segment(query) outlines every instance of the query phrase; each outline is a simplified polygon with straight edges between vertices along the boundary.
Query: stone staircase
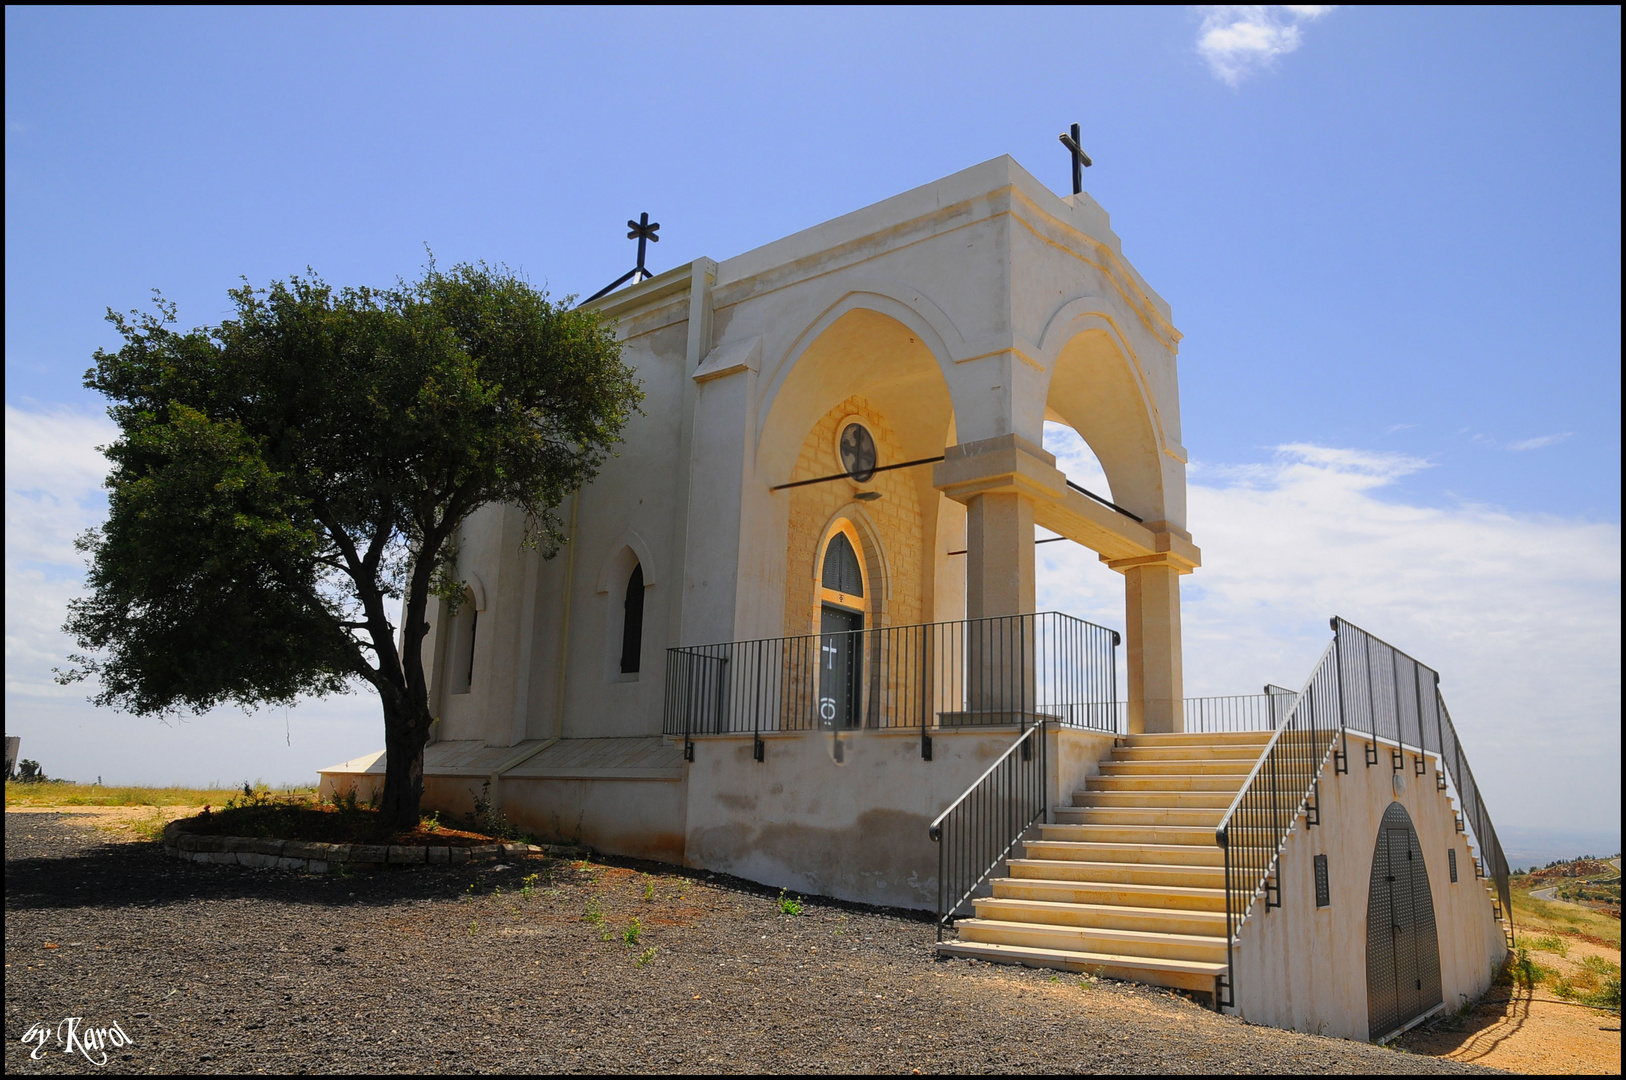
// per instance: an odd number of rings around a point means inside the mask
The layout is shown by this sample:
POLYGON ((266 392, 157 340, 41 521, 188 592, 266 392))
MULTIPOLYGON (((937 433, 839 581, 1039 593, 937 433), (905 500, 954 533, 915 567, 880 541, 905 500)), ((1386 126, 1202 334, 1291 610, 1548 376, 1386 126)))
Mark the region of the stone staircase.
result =
POLYGON ((958 940, 939 943, 938 954, 1093 973, 1212 994, 1226 969, 1226 925, 1222 851, 1215 841, 1215 828, 1271 737, 1270 731, 1231 733, 1133 735, 1121 741, 1068 806, 1053 810, 1054 823, 1035 827, 1036 837, 1024 843, 1024 857, 1008 860, 1009 876, 991 880, 992 897, 973 900, 977 917, 957 922, 958 940))

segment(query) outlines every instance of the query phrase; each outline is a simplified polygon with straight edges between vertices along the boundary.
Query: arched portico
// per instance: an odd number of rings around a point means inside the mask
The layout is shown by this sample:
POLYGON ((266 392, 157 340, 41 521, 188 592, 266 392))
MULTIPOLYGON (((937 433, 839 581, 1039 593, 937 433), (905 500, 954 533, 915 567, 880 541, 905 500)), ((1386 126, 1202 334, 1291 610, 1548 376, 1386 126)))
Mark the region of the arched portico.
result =
POLYGON ((1129 731, 1175 731, 1181 728, 1183 689, 1178 577, 1196 567, 1200 557, 1184 527, 1184 452, 1169 432, 1178 422, 1177 403, 1158 404, 1158 381, 1147 373, 1105 301, 1087 297, 1065 302, 1046 320, 1037 345, 1006 350, 983 361, 1005 392, 956 402, 957 415, 980 411, 977 429, 1005 432, 949 448, 936 476, 938 487, 968 507, 967 614, 972 617, 1025 613, 1035 610, 1033 527, 1040 524, 1096 551, 1104 562, 1125 575, 1129 716, 1129 731), (1074 487, 1035 438, 1027 437, 1036 416, 1073 427, 1097 455, 1111 485, 1111 506, 1074 487))

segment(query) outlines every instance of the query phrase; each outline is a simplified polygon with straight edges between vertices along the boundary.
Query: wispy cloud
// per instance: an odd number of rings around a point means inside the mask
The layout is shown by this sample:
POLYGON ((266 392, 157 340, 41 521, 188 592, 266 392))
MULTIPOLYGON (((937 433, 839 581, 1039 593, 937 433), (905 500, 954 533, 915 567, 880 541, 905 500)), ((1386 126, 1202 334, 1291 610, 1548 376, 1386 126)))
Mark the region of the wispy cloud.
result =
MULTIPOLYGON (((1471 505, 1425 506, 1396 499, 1394 484, 1428 464, 1416 457, 1295 444, 1281 448, 1263 464, 1194 467, 1189 492, 1189 524, 1205 564, 1182 582, 1186 694, 1191 696, 1256 692, 1267 680, 1294 686, 1305 678, 1328 638, 1327 617, 1341 614, 1434 666, 1498 824, 1565 825, 1568 812, 1546 805, 1542 790, 1572 791, 1595 820, 1618 820, 1620 803, 1620 526, 1471 505)), ((1064 542, 1038 548, 1040 605, 1113 626, 1124 626, 1123 578, 1100 565, 1094 553, 1064 542)), ((1059 442, 1052 450, 1071 476, 1076 466, 1059 442)))
POLYGON ((1516 452, 1538 449, 1559 443, 1573 436, 1574 432, 1566 432, 1540 436, 1511 443, 1507 445, 1506 450, 1516 452))
POLYGON ((1203 15, 1196 48, 1215 76, 1234 87, 1251 75, 1269 66, 1279 57, 1297 49, 1302 41, 1302 26, 1332 11, 1334 6, 1248 5, 1219 5, 1199 8, 1203 15))

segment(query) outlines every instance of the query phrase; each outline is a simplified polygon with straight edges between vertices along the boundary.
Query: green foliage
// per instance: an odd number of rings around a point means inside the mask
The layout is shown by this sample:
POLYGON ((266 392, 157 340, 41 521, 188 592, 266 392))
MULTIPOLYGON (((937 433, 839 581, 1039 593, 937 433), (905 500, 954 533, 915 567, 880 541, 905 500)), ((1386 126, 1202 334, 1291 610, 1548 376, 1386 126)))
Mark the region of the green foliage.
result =
POLYGON ((1568 957, 1569 945, 1564 939, 1554 934, 1549 934, 1534 938, 1529 942, 1532 948, 1562 957, 1568 957))
POLYGON ((421 820, 420 826, 425 832, 434 833, 439 831, 441 827, 440 818, 440 811, 436 810, 430 815, 421 820))
POLYGON ((1516 951, 1515 957, 1510 966, 1510 974, 1515 985, 1531 990, 1537 985, 1551 978, 1553 974, 1552 970, 1539 964, 1532 959, 1528 949, 1520 945, 1516 951))
POLYGON ((131 823, 130 828, 139 836, 148 841, 157 841, 162 838, 163 832, 167 822, 163 812, 159 807, 153 805, 143 817, 131 823))
POLYGON ((25 784, 32 783, 42 783, 49 782, 48 778, 43 772, 37 760, 29 759, 21 759, 17 764, 16 782, 25 784))
POLYGON ((1604 978, 1598 990, 1589 993, 1583 998, 1584 1002, 1595 1007, 1612 1010, 1619 1013, 1621 1006, 1621 979, 1618 967, 1614 974, 1604 978))
POLYGON ((599 898, 595 896, 587 899, 584 907, 583 920, 593 924, 600 924, 603 920, 603 912, 599 898))
POLYGON ((175 306, 158 298, 156 315, 107 315, 125 342, 117 351, 99 351, 84 383, 107 397, 120 436, 104 450, 111 463, 108 522, 78 540, 89 560, 88 595, 71 602, 65 629, 82 650, 59 680, 100 679, 96 703, 140 714, 202 712, 228 701, 246 707, 338 692, 359 678, 373 685, 382 699, 391 767, 382 801, 393 821, 415 824, 420 790, 402 790, 431 723, 421 655, 432 589, 454 599, 462 593, 448 556, 464 519, 493 501, 515 505, 526 514, 528 541, 551 557, 564 538, 555 510, 562 497, 593 477, 642 399, 611 328, 597 313, 556 304, 505 268, 462 264, 443 274, 431 263, 419 280, 387 289, 334 289, 314 276, 231 290, 232 316, 216 326, 179 331, 175 306), (406 623, 398 636, 387 609, 405 599, 406 623))
POLYGON ((653 947, 649 947, 644 950, 637 959, 637 967, 641 968, 653 961, 657 950, 653 947))
POLYGON ((521 891, 521 895, 528 899, 534 897, 539 879, 539 874, 534 872, 522 878, 521 891))
POLYGON ((466 824, 469 830, 502 840, 514 840, 519 832, 496 806, 490 792, 490 780, 482 782, 481 794, 473 798, 473 809, 466 819, 466 824))
POLYGON ((655 881, 651 878, 646 880, 643 895, 643 900, 648 903, 654 899, 655 891, 655 881))
POLYGON ((641 935, 641 923, 635 916, 624 929, 622 933, 623 942, 629 947, 638 943, 641 935))
POLYGON ((780 914, 791 916, 801 915, 803 906, 798 897, 794 899, 787 897, 786 891, 782 889, 776 901, 776 907, 780 914))

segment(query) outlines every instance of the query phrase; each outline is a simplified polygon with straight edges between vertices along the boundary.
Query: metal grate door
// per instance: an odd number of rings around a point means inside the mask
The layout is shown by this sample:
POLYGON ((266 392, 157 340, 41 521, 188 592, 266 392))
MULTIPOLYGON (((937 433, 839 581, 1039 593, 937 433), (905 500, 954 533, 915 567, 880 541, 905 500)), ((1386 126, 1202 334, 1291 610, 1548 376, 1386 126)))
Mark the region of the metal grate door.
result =
POLYGON ((1367 938, 1367 976, 1370 1037, 1375 1040, 1390 1036, 1441 1003, 1440 969, 1436 926, 1425 861, 1411 820, 1402 804, 1393 801, 1385 813, 1375 845, 1369 891, 1367 938))

